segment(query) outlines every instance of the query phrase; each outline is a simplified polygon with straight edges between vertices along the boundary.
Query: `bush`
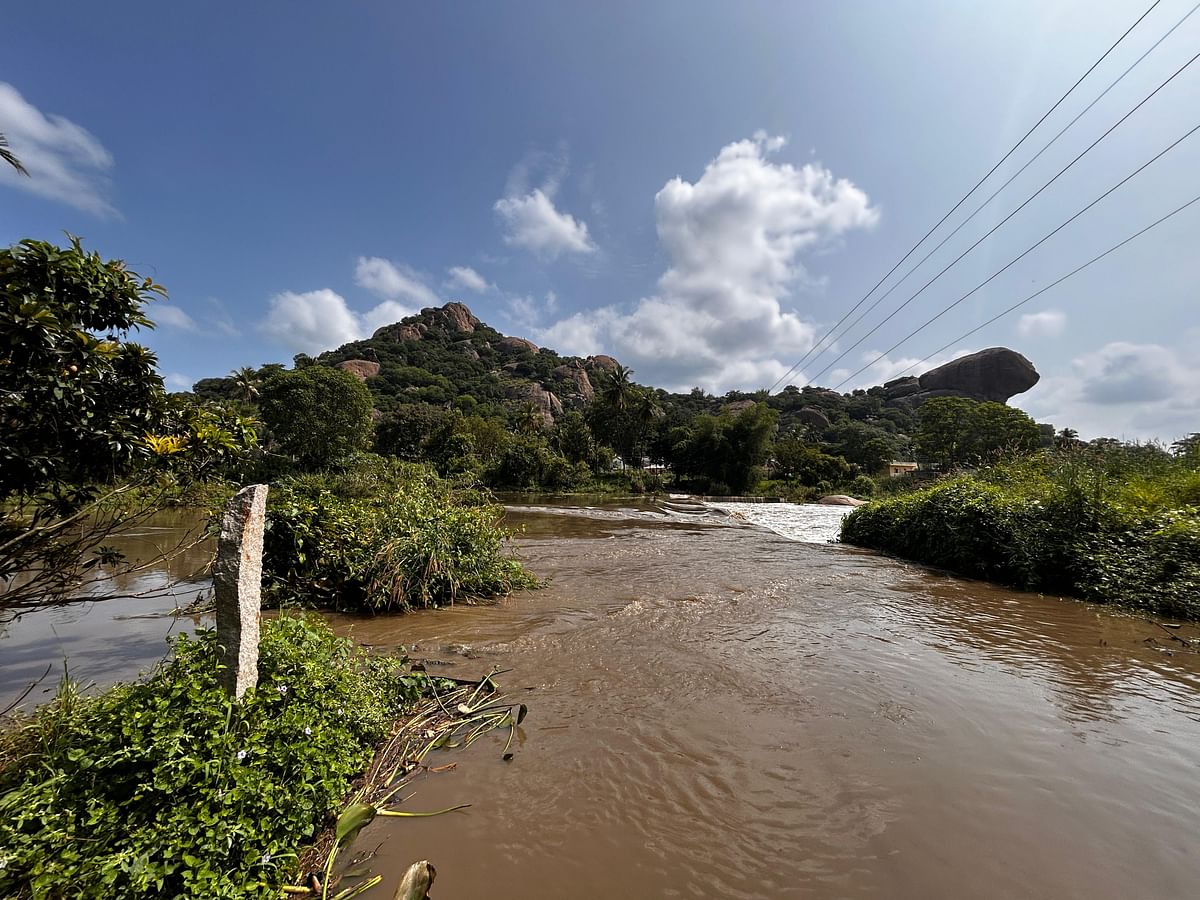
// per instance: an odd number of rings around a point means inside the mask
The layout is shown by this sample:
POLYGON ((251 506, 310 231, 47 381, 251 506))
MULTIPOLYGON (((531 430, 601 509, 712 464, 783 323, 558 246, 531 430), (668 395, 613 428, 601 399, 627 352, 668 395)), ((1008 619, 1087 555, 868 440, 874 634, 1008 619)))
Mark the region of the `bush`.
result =
POLYGON ((318 623, 283 617, 265 624, 260 650, 260 684, 240 703, 232 702, 215 681, 215 633, 176 640, 174 660, 146 682, 117 687, 96 698, 86 699, 65 683, 56 700, 17 729, 0 736, 0 896, 111 898, 205 897, 210 898, 276 898, 295 867, 297 849, 317 835, 401 712, 423 692, 423 677, 399 674, 399 661, 368 656, 318 623))
POLYGON ((1143 473, 1112 482, 1105 468, 1080 457, 1047 454, 986 469, 977 476, 947 479, 910 493, 881 499, 850 513, 842 527, 843 541, 1024 589, 1069 593, 1098 602, 1113 602, 1154 613, 1200 618, 1200 508, 1189 504, 1197 474, 1186 470, 1164 470, 1156 477, 1143 473))
POLYGON ((334 491, 349 476, 306 476, 274 490, 270 496, 264 551, 264 595, 268 602, 370 612, 397 611, 454 603, 455 599, 503 594, 537 584, 534 578, 515 560, 502 552, 507 533, 500 525, 501 511, 474 495, 452 492, 445 483, 413 466, 407 469, 385 465, 374 475, 358 475, 354 496, 340 495, 334 491))
POLYGON ((335 464, 352 454, 366 448, 371 434, 372 397, 365 385, 354 376, 342 370, 315 364, 304 369, 281 372, 269 378, 262 386, 260 396, 261 415, 281 453, 294 458, 302 468, 316 469, 335 464))

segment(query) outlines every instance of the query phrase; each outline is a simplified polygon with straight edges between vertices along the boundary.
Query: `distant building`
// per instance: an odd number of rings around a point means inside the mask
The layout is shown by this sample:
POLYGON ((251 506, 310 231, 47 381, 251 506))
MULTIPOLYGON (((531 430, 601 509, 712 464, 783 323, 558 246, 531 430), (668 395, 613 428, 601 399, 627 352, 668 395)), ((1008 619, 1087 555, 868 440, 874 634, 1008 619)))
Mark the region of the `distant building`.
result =
POLYGON ((895 477, 918 471, 919 465, 915 462, 893 461, 888 464, 888 473, 890 477, 895 477))

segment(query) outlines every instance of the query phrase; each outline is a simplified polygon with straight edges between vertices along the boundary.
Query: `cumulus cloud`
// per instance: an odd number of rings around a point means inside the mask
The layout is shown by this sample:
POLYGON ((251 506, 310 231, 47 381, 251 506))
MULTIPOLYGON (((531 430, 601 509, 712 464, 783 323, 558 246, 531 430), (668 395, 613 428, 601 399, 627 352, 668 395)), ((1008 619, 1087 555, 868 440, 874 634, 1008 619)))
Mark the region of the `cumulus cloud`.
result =
POLYGON ((421 307, 437 305, 438 301, 437 295, 417 272, 408 266, 381 257, 358 257, 354 277, 355 283, 383 299, 392 301, 407 300, 421 307))
POLYGON ((164 383, 167 389, 171 391, 190 391, 196 379, 184 374, 178 373, 169 373, 164 376, 164 383))
POLYGON ((28 178, 6 165, 0 166, 0 183, 68 204, 99 216, 116 216, 117 212, 108 199, 113 158, 97 138, 81 126, 59 115, 44 113, 28 102, 13 85, 0 81, 0 122, 13 154, 18 157, 29 173, 28 178))
POLYGON ((1200 393, 1195 390, 1200 381, 1200 364, 1163 345, 1111 342, 1095 351, 1074 358, 1067 373, 1045 378, 1027 394, 1014 398, 1012 402, 1040 420, 1075 429, 1085 437, 1108 436, 1130 439, 1161 439, 1169 441, 1195 430, 1200 417, 1200 393))
POLYGON ((555 291, 548 291, 540 301, 532 295, 510 296, 507 300, 507 315, 511 321, 523 327, 537 331, 537 325, 555 312, 558 306, 558 299, 555 291))
POLYGON ((263 332, 294 352, 317 353, 360 338, 363 330, 357 317, 349 308, 344 298, 329 288, 302 293, 288 291, 277 294, 271 298, 268 313, 260 327, 263 332))
POLYGON ((485 292, 490 286, 484 277, 471 267, 459 266, 453 266, 447 270, 449 277, 446 283, 449 288, 459 288, 479 293, 485 292))
POLYGON ((587 224, 555 206, 555 199, 559 186, 568 169, 564 147, 558 154, 535 153, 518 163, 510 174, 503 197, 496 201, 493 208, 502 224, 504 241, 509 245, 524 248, 545 259, 554 259, 563 254, 588 255, 596 252, 596 247, 590 236, 587 224), (547 173, 540 186, 530 186, 531 174, 537 168, 547 173))
POLYGON ((861 189, 815 162, 797 167, 770 159, 786 142, 760 132, 751 139, 734 142, 721 149, 694 184, 676 176, 655 195, 657 234, 670 262, 654 295, 642 299, 628 312, 612 307, 572 315, 537 333, 543 343, 574 353, 610 352, 653 382, 682 390, 696 384, 709 390, 764 387, 780 376, 814 341, 814 327, 784 305, 796 285, 809 279, 800 255, 826 245, 850 231, 873 226, 880 216, 861 189))
POLYGON ((177 307, 166 305, 161 305, 150 308, 151 318, 158 324, 186 331, 198 331, 198 326, 194 319, 183 310, 177 307))
POLYGON ((1024 337, 1056 337, 1064 331, 1066 323, 1066 314, 1056 310, 1047 310, 1033 313, 1023 314, 1017 324, 1017 332, 1024 337))

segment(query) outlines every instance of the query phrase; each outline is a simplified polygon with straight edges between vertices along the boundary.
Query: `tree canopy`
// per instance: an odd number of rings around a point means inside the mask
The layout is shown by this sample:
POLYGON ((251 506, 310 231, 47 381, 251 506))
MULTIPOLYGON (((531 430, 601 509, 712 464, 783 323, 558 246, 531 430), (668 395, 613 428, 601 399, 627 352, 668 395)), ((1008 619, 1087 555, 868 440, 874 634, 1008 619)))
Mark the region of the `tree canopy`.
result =
POLYGON ((354 452, 367 447, 371 433, 372 395, 361 381, 349 373, 328 366, 311 366, 299 370, 283 371, 267 379, 258 390, 261 415, 277 451, 293 458, 304 467, 321 468, 335 463, 354 452))

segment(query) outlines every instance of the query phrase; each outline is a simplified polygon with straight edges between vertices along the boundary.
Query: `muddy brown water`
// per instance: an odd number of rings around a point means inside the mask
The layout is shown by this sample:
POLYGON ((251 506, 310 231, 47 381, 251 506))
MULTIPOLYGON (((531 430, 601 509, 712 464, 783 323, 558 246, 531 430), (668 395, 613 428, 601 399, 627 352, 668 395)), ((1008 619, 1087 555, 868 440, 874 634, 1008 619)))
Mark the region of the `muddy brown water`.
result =
POLYGON ((437 868, 436 898, 788 897, 989 898, 1176 898, 1200 896, 1200 658, 1182 648, 1161 625, 1080 603, 1023 594, 929 572, 847 547, 799 543, 706 514, 674 514, 654 504, 608 504, 601 508, 509 508, 524 560, 551 584, 500 603, 373 619, 331 618, 338 629, 385 651, 402 645, 436 672, 475 677, 499 665, 504 690, 530 707, 507 763, 499 736, 430 759, 456 768, 420 778, 404 808, 421 811, 470 802, 472 808, 438 818, 375 820, 354 848, 379 851, 372 863, 389 897, 407 864, 427 857, 437 868))

